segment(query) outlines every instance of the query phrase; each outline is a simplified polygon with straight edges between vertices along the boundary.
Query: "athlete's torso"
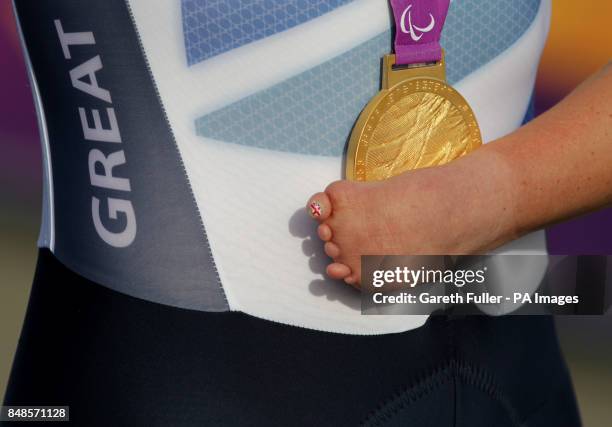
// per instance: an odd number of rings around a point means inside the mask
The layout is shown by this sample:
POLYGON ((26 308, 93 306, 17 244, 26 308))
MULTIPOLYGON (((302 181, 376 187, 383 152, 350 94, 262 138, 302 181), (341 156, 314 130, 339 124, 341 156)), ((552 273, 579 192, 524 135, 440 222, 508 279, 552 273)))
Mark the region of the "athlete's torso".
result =
MULTIPOLYGON (((46 210, 40 245, 50 247, 63 263, 90 279, 130 295, 164 304, 205 311, 235 310, 287 324, 314 329, 355 334, 393 333, 422 326, 427 316, 360 316, 360 294, 324 277, 325 255, 303 206, 309 195, 342 177, 344 147, 355 119, 380 86, 380 59, 391 47, 391 21, 386 0, 280 1, 276 0, 230 1, 182 0, 167 1, 129 0, 108 2, 95 13, 59 2, 40 11, 18 10, 23 26, 48 25, 50 32, 45 50, 38 50, 26 39, 38 89, 46 163, 46 210), (118 142, 99 142, 73 150, 71 144, 84 144, 78 108, 115 109, 125 159, 116 173, 130 180, 129 189, 94 185, 87 167, 94 149, 108 155, 118 142), (71 84, 69 71, 99 54, 102 67, 95 71, 99 86, 107 89, 113 99, 92 101, 71 84), (63 52, 53 20, 59 18, 64 32, 93 32, 95 44, 73 44, 69 59, 63 52), (125 246, 109 244, 99 230, 110 229, 111 243, 124 229, 131 212, 135 227, 125 246), (73 133, 57 129, 54 106, 62 102, 62 126, 78 129, 73 133), (54 92, 53 83, 65 85, 65 100, 54 92), (127 200, 130 210, 110 200, 127 200), (130 26, 125 34, 117 29, 130 26)), ((441 40, 446 54, 448 78, 472 105, 486 143, 520 127, 529 108, 538 61, 548 30, 551 0, 453 0, 441 40)), ((501 251, 546 251, 542 232, 510 244, 501 251)), ((522 279, 528 287, 537 285, 546 265, 536 265, 522 279)))

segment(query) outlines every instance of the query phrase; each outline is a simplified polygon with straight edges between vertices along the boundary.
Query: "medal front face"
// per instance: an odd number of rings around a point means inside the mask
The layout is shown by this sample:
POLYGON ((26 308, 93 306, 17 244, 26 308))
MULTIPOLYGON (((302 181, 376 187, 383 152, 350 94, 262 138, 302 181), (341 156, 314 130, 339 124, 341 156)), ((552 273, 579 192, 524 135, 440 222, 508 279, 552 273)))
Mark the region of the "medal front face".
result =
POLYGON ((360 181, 377 181, 387 179, 409 170, 445 164, 474 150, 482 144, 479 128, 473 112, 463 97, 454 89, 443 81, 435 78, 416 78, 403 81, 386 90, 381 91, 366 107, 360 116, 351 135, 348 149, 346 170, 348 179, 360 181))

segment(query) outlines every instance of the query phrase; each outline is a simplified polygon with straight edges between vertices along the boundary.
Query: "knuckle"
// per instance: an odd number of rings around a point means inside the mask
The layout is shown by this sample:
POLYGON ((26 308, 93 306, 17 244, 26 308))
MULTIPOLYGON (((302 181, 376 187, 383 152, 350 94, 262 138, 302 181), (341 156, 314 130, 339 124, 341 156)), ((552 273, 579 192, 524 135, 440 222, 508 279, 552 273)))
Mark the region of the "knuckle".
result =
POLYGON ((334 206, 341 206, 346 205, 350 197, 351 184, 346 181, 336 181, 331 184, 327 187, 325 191, 327 195, 334 206))

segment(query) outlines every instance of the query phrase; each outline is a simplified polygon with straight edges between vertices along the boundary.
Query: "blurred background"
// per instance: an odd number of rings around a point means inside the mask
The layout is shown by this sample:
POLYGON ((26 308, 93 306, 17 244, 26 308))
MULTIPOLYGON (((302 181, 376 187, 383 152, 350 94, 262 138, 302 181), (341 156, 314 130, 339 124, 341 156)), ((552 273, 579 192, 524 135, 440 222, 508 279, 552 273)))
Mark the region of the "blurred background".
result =
MULTIPOLYGON (((0 1, 0 289, 0 403, 3 399, 7 379, 22 324, 36 261, 36 242, 40 220, 41 198, 41 157, 36 119, 10 2, 0 1)), ((551 30, 538 75, 536 91, 536 109, 539 114, 554 105, 583 80, 612 59, 612 2, 608 0, 553 0, 553 16, 551 30)), ((566 317, 557 319, 560 338, 575 386, 585 426, 590 427, 610 427, 612 412, 612 317, 566 317)), ((560 254, 612 254, 612 209, 607 209, 555 226, 547 231, 550 252, 560 254)))

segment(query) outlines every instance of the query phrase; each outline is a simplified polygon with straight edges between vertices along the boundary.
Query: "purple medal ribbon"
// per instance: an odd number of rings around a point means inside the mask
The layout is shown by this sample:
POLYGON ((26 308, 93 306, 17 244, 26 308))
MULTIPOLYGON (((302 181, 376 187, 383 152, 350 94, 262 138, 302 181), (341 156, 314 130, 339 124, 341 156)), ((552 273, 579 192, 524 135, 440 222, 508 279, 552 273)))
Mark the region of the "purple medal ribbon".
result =
POLYGON ((450 0, 390 0, 396 26, 395 45, 396 64, 401 65, 441 61, 442 51, 440 44, 441 34, 448 11, 450 0))

